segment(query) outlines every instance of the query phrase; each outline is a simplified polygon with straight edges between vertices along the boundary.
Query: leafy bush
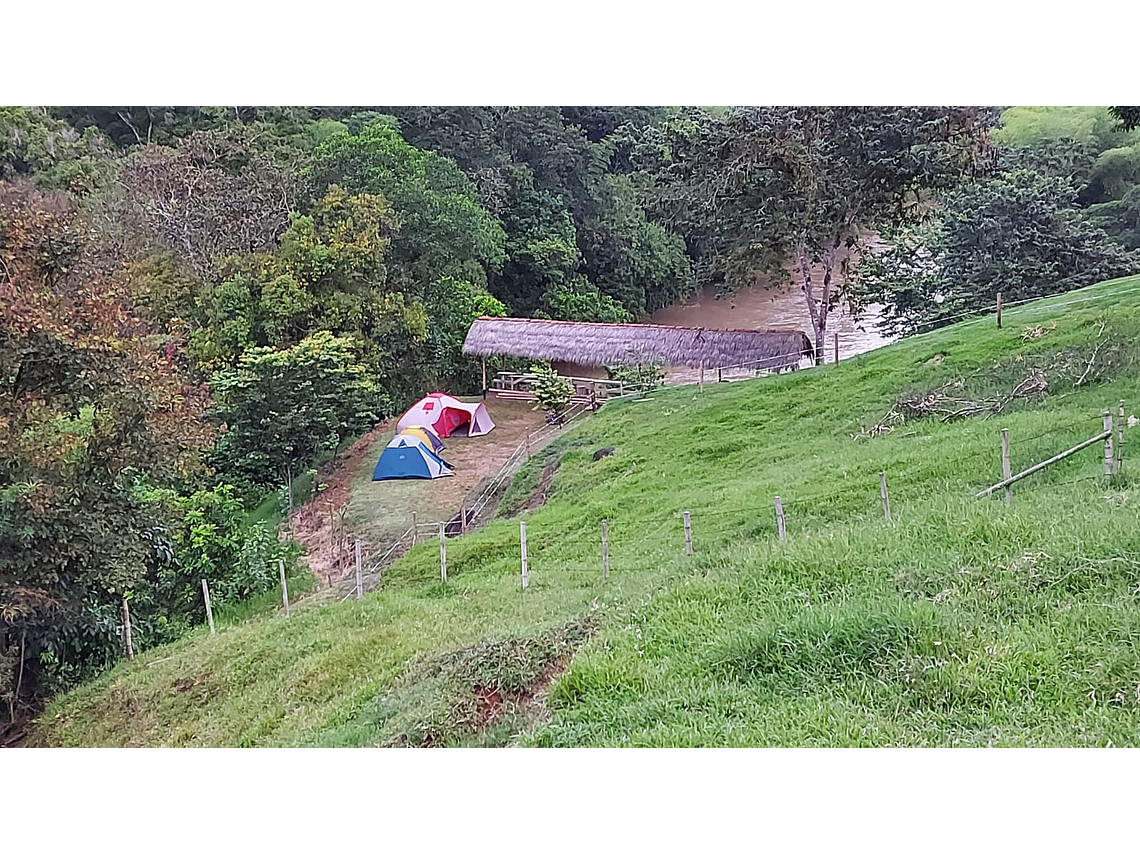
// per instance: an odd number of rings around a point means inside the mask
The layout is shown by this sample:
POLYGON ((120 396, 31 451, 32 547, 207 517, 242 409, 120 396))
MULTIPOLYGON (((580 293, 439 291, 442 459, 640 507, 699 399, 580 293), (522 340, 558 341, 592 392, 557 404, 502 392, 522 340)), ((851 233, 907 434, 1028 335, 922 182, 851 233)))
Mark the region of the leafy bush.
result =
POLYGON ((558 375, 551 366, 549 362, 534 363, 530 368, 530 372, 535 375, 535 380, 532 385, 532 389, 538 402, 536 409, 544 409, 549 413, 560 414, 569 403, 573 395, 573 386, 570 381, 558 375))

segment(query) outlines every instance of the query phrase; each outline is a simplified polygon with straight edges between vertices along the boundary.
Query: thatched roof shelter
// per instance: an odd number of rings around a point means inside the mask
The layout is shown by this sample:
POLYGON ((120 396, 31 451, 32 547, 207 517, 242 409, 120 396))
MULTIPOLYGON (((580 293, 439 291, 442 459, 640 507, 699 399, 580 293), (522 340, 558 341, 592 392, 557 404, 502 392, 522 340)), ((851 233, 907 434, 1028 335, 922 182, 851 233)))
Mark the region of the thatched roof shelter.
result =
POLYGON ((575 322, 531 319, 481 317, 473 322, 463 346, 464 353, 480 356, 502 355, 567 362, 591 366, 646 363, 660 361, 670 366, 718 368, 745 364, 771 368, 797 365, 801 357, 813 355, 814 349, 808 337, 801 330, 723 330, 644 324, 626 324, 575 322))

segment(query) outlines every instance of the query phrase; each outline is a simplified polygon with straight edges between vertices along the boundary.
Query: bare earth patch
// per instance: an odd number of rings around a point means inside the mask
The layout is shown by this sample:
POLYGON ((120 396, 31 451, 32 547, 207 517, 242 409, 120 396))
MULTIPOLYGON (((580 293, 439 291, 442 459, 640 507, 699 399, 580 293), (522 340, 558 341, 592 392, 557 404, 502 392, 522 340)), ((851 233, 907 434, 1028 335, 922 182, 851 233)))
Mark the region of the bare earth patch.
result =
MULTIPOLYGON (((530 403, 489 398, 486 405, 497 427, 489 434, 473 438, 454 436, 443 440, 446 445, 440 456, 455 467, 455 476, 432 480, 371 481, 372 470, 383 448, 395 433, 394 425, 389 425, 388 430, 373 434, 373 445, 356 464, 351 483, 346 522, 354 534, 382 549, 402 535, 410 527, 412 512, 416 513, 419 524, 445 522, 453 518, 465 504, 469 506, 477 496, 483 484, 501 468, 529 434, 538 431, 544 424, 544 414, 534 411, 530 403)), ((541 444, 536 441, 532 450, 537 451, 541 444)))
MULTIPOLYGON (((346 533, 341 531, 339 515, 349 498, 352 481, 379 437, 386 439, 394 424, 385 420, 359 439, 341 456, 332 461, 318 473, 317 483, 325 485, 292 517, 292 536, 306 547, 306 561, 311 570, 325 585, 343 574, 347 551, 343 540, 346 533)), ((356 533, 365 540, 366 534, 356 533)))

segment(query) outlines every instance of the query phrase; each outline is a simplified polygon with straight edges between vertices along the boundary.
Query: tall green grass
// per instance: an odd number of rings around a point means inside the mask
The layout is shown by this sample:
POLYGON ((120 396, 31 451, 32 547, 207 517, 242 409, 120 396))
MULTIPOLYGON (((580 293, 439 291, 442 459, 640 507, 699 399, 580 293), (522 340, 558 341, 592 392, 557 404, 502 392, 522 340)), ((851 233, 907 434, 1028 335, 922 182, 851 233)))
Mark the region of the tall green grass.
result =
POLYGON ((178 642, 118 668, 52 703, 31 738, 39 744, 366 745, 398 743, 580 745, 1118 745, 1140 743, 1140 524, 1135 476, 1140 472, 1140 435, 1129 428, 1122 476, 1105 486, 1098 448, 1089 449, 1015 486, 1013 505, 972 496, 1001 477, 1000 428, 1010 428, 1015 471, 1100 431, 1101 410, 1125 398, 1130 413, 1139 405, 1140 278, 1110 283, 1007 311, 1002 331, 987 318, 932 332, 835 366, 755 381, 663 390, 646 401, 612 403, 523 467, 510 503, 521 504, 546 460, 560 461, 546 505, 527 514, 531 586, 521 591, 517 519, 502 519, 448 544, 448 583, 439 582, 438 543, 423 543, 385 572, 384 589, 357 602, 301 609, 178 642), (1027 370, 1045 366, 1045 393, 1015 400, 996 418, 911 419, 881 437, 852 439, 905 397, 940 388, 980 397, 999 396, 1027 370), (1072 367, 1090 356, 1103 321, 1114 343, 1079 386, 1072 367), (550 654, 561 627, 589 627, 570 652, 550 654), (512 692, 513 705, 498 718, 471 700, 512 692), (599 524, 610 521, 610 580, 601 580, 599 524), (773 496, 786 506, 788 541, 776 540, 773 496), (887 472, 894 521, 883 519, 878 472, 887 472), (694 555, 685 556, 680 513, 692 512, 694 555), (616 452, 595 462, 592 451, 603 445, 616 452), (1023 328, 1044 326, 1044 335, 1022 337, 1023 328))

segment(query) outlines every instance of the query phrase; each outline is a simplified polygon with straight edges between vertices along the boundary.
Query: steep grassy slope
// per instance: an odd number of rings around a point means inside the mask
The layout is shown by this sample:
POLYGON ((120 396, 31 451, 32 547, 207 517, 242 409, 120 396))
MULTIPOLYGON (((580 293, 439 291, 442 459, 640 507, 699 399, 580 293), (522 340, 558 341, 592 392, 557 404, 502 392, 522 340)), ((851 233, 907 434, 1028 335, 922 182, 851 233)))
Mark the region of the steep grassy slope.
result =
POLYGON ((1135 472, 1140 471, 1140 430, 1128 438, 1124 473, 1105 488, 1097 445, 1016 486, 1012 507, 972 495, 1000 475, 999 429, 1011 428, 1014 471, 1100 431, 1101 411, 1121 399, 1140 405, 1140 277, 1007 311, 1003 331, 987 318, 928 334, 839 365, 755 381, 662 391, 647 401, 615 403, 545 450, 519 478, 533 485, 537 467, 559 460, 548 504, 527 514, 531 587, 519 590, 518 520, 502 520, 448 545, 448 583, 439 583, 438 545, 425 543, 386 573, 385 589, 358 602, 296 610, 292 618, 257 619, 212 638, 200 635, 153 652, 52 703, 32 736, 38 744, 369 745, 373 744, 706 745, 1137 744, 1140 738, 1140 539, 1135 472), (601 580, 599 524, 610 520, 611 579, 601 580), (852 439, 893 410, 905 418, 887 434, 852 439), (788 542, 777 542, 772 507, 778 493, 787 511, 788 542), (878 471, 888 472, 894 522, 882 519, 878 471), (692 510, 695 555, 684 556, 680 511, 692 510), (1000 416, 938 417, 980 404, 1003 407, 1000 416), (594 463, 592 451, 613 445, 616 453, 594 463))

